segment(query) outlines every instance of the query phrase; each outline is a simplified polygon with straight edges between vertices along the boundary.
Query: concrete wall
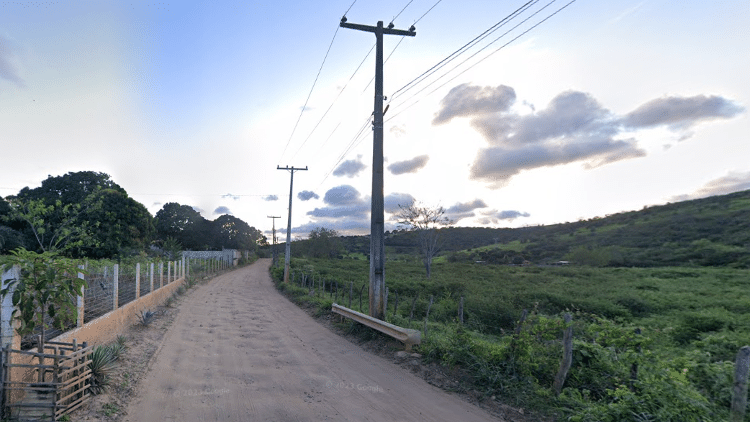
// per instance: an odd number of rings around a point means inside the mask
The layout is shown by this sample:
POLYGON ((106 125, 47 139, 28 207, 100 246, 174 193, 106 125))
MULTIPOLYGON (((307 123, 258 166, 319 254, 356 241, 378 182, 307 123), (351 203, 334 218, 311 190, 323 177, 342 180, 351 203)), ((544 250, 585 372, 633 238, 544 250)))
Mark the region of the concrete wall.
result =
POLYGON ((105 344, 113 341, 127 328, 138 323, 140 313, 149 310, 153 310, 164 302, 175 293, 178 288, 184 284, 185 278, 183 277, 158 289, 120 307, 78 328, 72 330, 52 339, 52 341, 65 342, 71 342, 75 338, 79 344, 85 342, 92 344, 105 344))
POLYGON ((215 259, 230 263, 235 266, 238 265, 238 260, 242 257, 243 251, 232 249, 227 249, 220 251, 183 251, 183 257, 186 259, 215 259))

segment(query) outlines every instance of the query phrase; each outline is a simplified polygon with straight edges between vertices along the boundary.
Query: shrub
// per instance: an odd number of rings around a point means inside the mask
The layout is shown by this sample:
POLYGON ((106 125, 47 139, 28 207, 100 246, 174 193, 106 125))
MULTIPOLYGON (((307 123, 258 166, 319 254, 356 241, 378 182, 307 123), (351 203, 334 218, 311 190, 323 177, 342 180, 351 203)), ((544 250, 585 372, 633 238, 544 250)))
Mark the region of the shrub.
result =
POLYGON ((99 395, 109 384, 109 377, 116 367, 116 363, 117 355, 110 346, 96 346, 89 356, 89 361, 88 366, 91 371, 90 389, 93 395, 99 395))

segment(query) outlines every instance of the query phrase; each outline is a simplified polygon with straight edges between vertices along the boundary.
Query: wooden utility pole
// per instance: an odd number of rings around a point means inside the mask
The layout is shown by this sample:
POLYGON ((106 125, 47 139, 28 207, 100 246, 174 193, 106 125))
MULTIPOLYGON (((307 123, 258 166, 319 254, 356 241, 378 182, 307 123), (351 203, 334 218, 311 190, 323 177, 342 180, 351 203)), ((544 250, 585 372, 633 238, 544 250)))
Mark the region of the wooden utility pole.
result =
POLYGON ((308 170, 307 166, 304 168, 287 167, 283 168, 277 165, 277 170, 289 170, 291 174, 290 183, 289 205, 288 214, 288 221, 285 254, 284 282, 289 282, 289 270, 291 253, 290 251, 292 219, 292 210, 293 188, 293 177, 294 171, 306 171, 308 170))
POLYGON ((346 23, 346 16, 341 18, 340 27, 374 33, 376 37, 376 57, 373 138, 373 168, 372 187, 371 220, 370 279, 369 294, 369 315, 375 318, 384 319, 385 270, 384 227, 384 198, 383 175, 383 40, 383 34, 406 36, 416 36, 414 25, 408 31, 393 29, 393 23, 384 28, 382 21, 378 21, 376 26, 371 26, 346 23))
POLYGON ((272 234, 273 238, 272 239, 272 266, 275 266, 277 262, 277 251, 276 247, 277 241, 275 227, 275 219, 280 218, 282 217, 278 216, 267 216, 267 218, 272 218, 273 223, 272 234))

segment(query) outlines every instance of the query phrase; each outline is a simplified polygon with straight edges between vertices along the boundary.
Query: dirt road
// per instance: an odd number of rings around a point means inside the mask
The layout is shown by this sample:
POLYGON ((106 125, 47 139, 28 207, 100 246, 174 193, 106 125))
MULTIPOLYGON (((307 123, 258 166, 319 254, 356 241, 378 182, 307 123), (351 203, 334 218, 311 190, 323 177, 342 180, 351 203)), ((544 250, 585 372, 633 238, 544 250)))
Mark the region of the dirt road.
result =
POLYGON ((389 361, 365 351, 322 326, 276 291, 268 275, 269 260, 261 260, 252 265, 220 276, 190 294, 181 305, 179 314, 167 333, 135 400, 130 403, 125 420, 130 422, 161 421, 498 421, 491 414, 429 384, 389 361))

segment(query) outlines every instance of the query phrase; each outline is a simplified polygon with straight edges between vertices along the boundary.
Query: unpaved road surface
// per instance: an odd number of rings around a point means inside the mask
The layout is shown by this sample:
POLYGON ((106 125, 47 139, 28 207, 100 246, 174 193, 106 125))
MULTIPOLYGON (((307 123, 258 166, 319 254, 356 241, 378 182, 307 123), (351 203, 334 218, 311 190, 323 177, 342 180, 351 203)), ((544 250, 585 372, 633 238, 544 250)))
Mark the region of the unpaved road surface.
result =
POLYGON ((491 414, 431 385, 391 362, 365 351, 321 325, 275 290, 268 274, 270 260, 264 259, 250 266, 220 276, 190 294, 181 305, 179 313, 151 363, 150 371, 140 384, 138 396, 128 405, 125 421, 389 421, 498 421, 491 414))

